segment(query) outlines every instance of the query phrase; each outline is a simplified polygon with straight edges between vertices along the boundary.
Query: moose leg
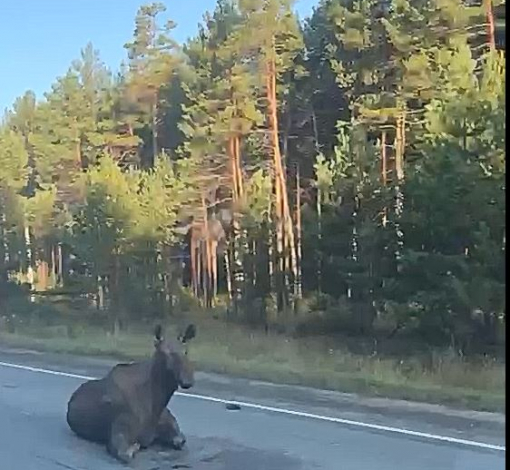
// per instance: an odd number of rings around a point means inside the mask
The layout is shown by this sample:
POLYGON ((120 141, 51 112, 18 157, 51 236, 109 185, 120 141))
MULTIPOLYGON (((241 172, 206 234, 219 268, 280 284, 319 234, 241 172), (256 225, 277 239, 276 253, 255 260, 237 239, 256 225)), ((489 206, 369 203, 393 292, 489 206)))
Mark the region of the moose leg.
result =
POLYGON ((186 438, 182 433, 176 419, 166 407, 162 413, 159 420, 156 431, 156 442, 161 445, 171 447, 177 450, 181 450, 185 446, 186 438))
POLYGON ((134 457, 140 448, 140 444, 136 442, 135 437, 136 435, 135 428, 136 430, 135 419, 131 416, 127 412, 116 417, 112 424, 109 438, 107 446, 107 450, 111 455, 124 463, 129 463, 134 457))

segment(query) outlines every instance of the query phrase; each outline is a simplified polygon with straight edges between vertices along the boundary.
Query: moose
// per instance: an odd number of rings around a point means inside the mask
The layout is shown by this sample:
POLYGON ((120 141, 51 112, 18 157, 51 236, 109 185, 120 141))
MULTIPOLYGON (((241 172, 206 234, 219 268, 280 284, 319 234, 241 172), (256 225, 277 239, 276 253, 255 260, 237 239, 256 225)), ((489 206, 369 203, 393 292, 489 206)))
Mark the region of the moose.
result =
POLYGON ((90 380, 80 385, 70 398, 67 410, 67 422, 72 431, 81 438, 106 445, 108 452, 114 457, 124 463, 129 463, 140 449, 144 449, 155 443, 178 450, 182 450, 186 440, 180 429, 176 419, 167 408, 169 401, 178 388, 188 389, 194 385, 194 371, 187 354, 186 343, 196 335, 196 327, 191 323, 176 343, 164 338, 161 325, 156 326, 154 344, 155 350, 151 358, 145 361, 117 365, 102 379, 90 380))

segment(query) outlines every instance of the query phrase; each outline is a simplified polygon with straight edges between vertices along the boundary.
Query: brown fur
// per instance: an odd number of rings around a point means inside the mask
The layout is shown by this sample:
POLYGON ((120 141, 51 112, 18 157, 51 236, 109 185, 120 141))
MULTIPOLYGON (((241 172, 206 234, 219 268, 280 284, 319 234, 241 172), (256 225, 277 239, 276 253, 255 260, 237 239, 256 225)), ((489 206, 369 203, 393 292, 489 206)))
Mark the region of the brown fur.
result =
POLYGON ((193 369, 185 351, 180 348, 195 334, 195 327, 190 325, 180 340, 181 346, 163 339, 161 327, 157 326, 155 334, 155 350, 151 359, 142 362, 116 365, 103 379, 84 382, 72 395, 68 404, 67 421, 71 429, 79 436, 88 440, 106 444, 109 452, 115 457, 124 462, 130 461, 139 448, 146 448, 155 442, 181 449, 185 441, 175 418, 166 407, 178 387, 189 388, 194 384, 193 369))

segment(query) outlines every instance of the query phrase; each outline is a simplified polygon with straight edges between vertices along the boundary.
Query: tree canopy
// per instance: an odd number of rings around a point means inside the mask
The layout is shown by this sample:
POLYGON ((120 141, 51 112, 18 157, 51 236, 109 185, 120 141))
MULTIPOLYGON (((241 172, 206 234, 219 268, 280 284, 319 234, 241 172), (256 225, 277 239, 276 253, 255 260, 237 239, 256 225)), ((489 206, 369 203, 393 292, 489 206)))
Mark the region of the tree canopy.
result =
POLYGON ((82 295, 115 320, 143 315, 171 315, 190 294, 206 313, 221 305, 237 320, 266 325, 315 325, 321 332, 347 331, 354 334, 415 334, 465 350, 497 343, 505 316, 505 54, 499 8, 488 1, 479 6, 455 0, 319 0, 310 17, 300 22, 290 0, 219 0, 213 12, 206 12, 195 36, 180 45, 172 39, 173 22, 161 23, 162 3, 142 5, 136 15, 133 39, 125 45, 128 64, 114 77, 91 44, 86 45, 79 57, 40 100, 30 90, 15 101, 0 125, 0 297, 6 298, 10 282, 23 282, 34 292, 64 290, 82 295))

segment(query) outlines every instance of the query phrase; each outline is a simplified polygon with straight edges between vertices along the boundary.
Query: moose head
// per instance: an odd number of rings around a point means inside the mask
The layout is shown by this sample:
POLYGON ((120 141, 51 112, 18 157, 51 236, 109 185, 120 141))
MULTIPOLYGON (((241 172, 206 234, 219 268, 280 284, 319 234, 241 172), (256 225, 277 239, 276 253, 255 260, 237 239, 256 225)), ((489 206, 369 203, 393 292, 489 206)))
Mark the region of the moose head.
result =
POLYGON ((178 341, 174 342, 164 338, 163 333, 162 325, 157 325, 155 329, 155 343, 156 355, 163 359, 165 363, 167 372, 172 375, 178 386, 184 389, 190 389, 194 384, 194 369, 188 357, 186 345, 196 334, 196 328, 194 324, 189 324, 184 333, 178 337, 178 341))

